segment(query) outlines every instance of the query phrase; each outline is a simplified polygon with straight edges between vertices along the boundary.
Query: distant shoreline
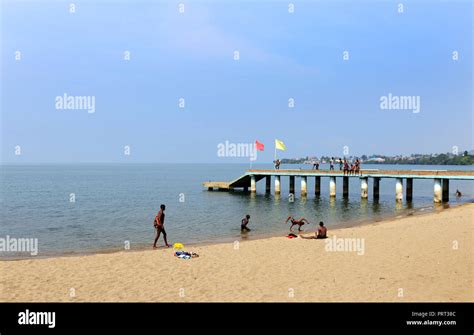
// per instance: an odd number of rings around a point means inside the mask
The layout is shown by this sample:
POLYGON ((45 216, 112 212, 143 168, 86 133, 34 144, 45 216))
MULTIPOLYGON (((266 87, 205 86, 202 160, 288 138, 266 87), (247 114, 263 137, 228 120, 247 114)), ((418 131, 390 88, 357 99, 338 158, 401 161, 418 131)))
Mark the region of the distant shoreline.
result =
MULTIPOLYGON (((474 162, 469 164, 455 163, 432 163, 414 162, 401 161, 403 162, 392 161, 382 162, 371 161, 369 162, 361 162, 361 165, 411 165, 444 166, 473 166, 474 168, 474 162)), ((306 165, 310 165, 313 164, 308 162, 302 161, 303 162, 294 161, 290 161, 283 159, 282 158, 281 163, 282 164, 295 165, 302 164, 306 165)), ((336 162, 335 161, 334 165, 338 165, 340 163, 336 162)), ((328 165, 330 163, 326 162, 324 163, 320 163, 328 165)))

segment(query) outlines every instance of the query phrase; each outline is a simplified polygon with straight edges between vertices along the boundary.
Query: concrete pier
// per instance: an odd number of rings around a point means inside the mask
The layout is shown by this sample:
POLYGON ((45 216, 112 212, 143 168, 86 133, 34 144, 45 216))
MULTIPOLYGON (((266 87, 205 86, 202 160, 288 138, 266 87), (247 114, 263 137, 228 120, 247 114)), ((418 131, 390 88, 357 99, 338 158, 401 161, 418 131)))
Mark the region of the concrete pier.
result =
POLYGON ((442 201, 445 202, 449 202, 449 179, 443 179, 442 184, 442 201))
POLYGON ((434 180, 434 202, 437 203, 441 203, 442 201, 442 184, 441 186, 442 180, 438 178, 437 178, 435 179, 434 180))
POLYGON ((363 199, 367 199, 368 197, 368 178, 366 177, 362 178, 360 178, 361 184, 361 198, 363 199))
POLYGON ((301 196, 305 197, 307 194, 307 178, 306 176, 302 176, 301 179, 301 196))
POLYGON ((402 202, 403 200, 403 179, 401 178, 396 178, 395 193, 396 191, 396 201, 398 202, 402 202))
POLYGON ((380 183, 380 179, 382 178, 376 177, 374 178, 373 179, 373 197, 374 199, 378 199, 379 197, 380 183))
POLYGON ((228 182, 218 181, 207 181, 202 184, 210 191, 214 190, 225 191, 232 191, 240 189, 246 191, 251 190, 251 194, 255 195, 258 181, 266 178, 265 187, 265 192, 271 193, 271 177, 275 176, 275 194, 279 196, 281 192, 281 176, 289 177, 290 193, 294 194, 295 190, 295 177, 301 178, 301 193, 303 196, 307 194, 307 183, 308 177, 315 177, 315 196, 321 195, 321 177, 329 178, 329 194, 332 202, 336 196, 336 178, 342 178, 343 185, 342 190, 344 197, 348 197, 349 193, 349 184, 350 178, 360 178, 361 184, 361 198, 366 200, 368 193, 368 179, 373 178, 373 198, 377 199, 379 196, 381 178, 395 179, 396 183, 395 189, 397 206, 402 205, 404 193, 403 179, 406 179, 406 200, 409 203, 413 196, 413 179, 417 179, 434 180, 434 191, 433 202, 445 202, 449 201, 449 184, 450 180, 474 180, 474 170, 393 170, 365 169, 358 175, 344 175, 342 171, 316 170, 292 169, 285 170, 249 170, 239 177, 228 182))
POLYGON ((343 197, 346 198, 349 196, 349 177, 345 176, 343 178, 343 197))
POLYGON ((336 197, 336 177, 331 176, 329 182, 329 189, 330 197, 336 197))
POLYGON ((271 193, 271 176, 266 176, 266 183, 265 192, 267 193, 271 193))
POLYGON ((251 178, 251 182, 250 189, 252 193, 256 193, 256 179, 254 175, 252 175, 251 178))
POLYGON ((320 196, 321 192, 321 178, 322 177, 319 176, 315 177, 315 194, 316 196, 320 196))
POLYGON ((290 176, 289 179, 289 192, 290 194, 294 194, 295 192, 295 176, 290 176))
POLYGON ((413 194, 413 178, 407 178, 406 181, 406 201, 410 202, 411 200, 412 202, 413 194))
POLYGON ((280 184, 280 177, 281 176, 277 175, 275 177, 275 194, 279 194, 281 193, 280 184))

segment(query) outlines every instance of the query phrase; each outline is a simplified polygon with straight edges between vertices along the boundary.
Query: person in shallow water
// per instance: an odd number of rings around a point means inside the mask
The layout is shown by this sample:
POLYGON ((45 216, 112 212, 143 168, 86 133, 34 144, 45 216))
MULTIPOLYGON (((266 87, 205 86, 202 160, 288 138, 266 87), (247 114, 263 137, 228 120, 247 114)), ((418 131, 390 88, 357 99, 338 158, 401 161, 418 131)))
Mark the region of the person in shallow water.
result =
POLYGON ((286 219, 285 223, 287 224, 290 219, 292 224, 290 228, 290 232, 291 231, 293 226, 296 225, 298 225, 299 226, 298 231, 301 231, 301 227, 305 224, 310 224, 308 220, 303 217, 298 220, 291 216, 290 216, 286 219))
POLYGON ((166 208, 164 204, 160 204, 160 210, 156 216, 154 221, 154 225, 156 233, 154 242, 153 247, 155 250, 157 247, 156 245, 161 234, 162 232, 163 236, 166 247, 170 247, 167 241, 167 236, 166 232, 164 228, 165 214, 164 212, 166 208))
POLYGON ((252 230, 247 227, 247 226, 249 222, 250 217, 251 216, 247 214, 241 221, 241 232, 247 232, 252 230))

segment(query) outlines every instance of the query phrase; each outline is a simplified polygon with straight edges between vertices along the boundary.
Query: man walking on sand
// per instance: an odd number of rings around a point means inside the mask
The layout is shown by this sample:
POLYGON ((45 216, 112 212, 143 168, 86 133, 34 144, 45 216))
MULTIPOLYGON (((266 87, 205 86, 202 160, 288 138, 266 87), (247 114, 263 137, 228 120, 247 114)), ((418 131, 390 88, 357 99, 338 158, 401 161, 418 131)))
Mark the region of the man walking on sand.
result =
POLYGON ((160 236, 161 233, 163 233, 163 237, 167 248, 169 245, 167 241, 167 236, 166 232, 164 228, 165 214, 164 212, 166 208, 164 204, 160 204, 160 210, 156 216, 154 221, 154 225, 156 232, 155 240, 154 241, 153 248, 156 249, 157 247, 156 245, 160 236))

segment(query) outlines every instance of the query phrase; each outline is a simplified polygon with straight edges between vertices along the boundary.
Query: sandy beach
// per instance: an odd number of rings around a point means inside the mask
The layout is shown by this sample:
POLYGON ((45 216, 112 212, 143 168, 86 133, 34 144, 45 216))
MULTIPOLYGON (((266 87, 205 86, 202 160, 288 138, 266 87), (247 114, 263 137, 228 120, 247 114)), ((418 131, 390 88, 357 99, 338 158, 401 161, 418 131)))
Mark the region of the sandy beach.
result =
MULTIPOLYGON (((94 302, 119 301, 175 302, 186 301, 270 301, 319 302, 432 301, 449 302, 474 301, 473 272, 473 243, 474 203, 421 215, 388 220, 375 224, 329 231, 329 240, 277 237, 258 240, 193 247, 185 250, 197 252, 201 257, 185 260, 174 257, 172 248, 144 251, 126 251, 108 254, 9 261, 0 261, 0 301, 33 302, 50 301, 90 301, 94 302), (334 242, 343 241, 339 250, 334 242)), ((304 236, 310 236, 311 231, 306 231, 304 236)))

